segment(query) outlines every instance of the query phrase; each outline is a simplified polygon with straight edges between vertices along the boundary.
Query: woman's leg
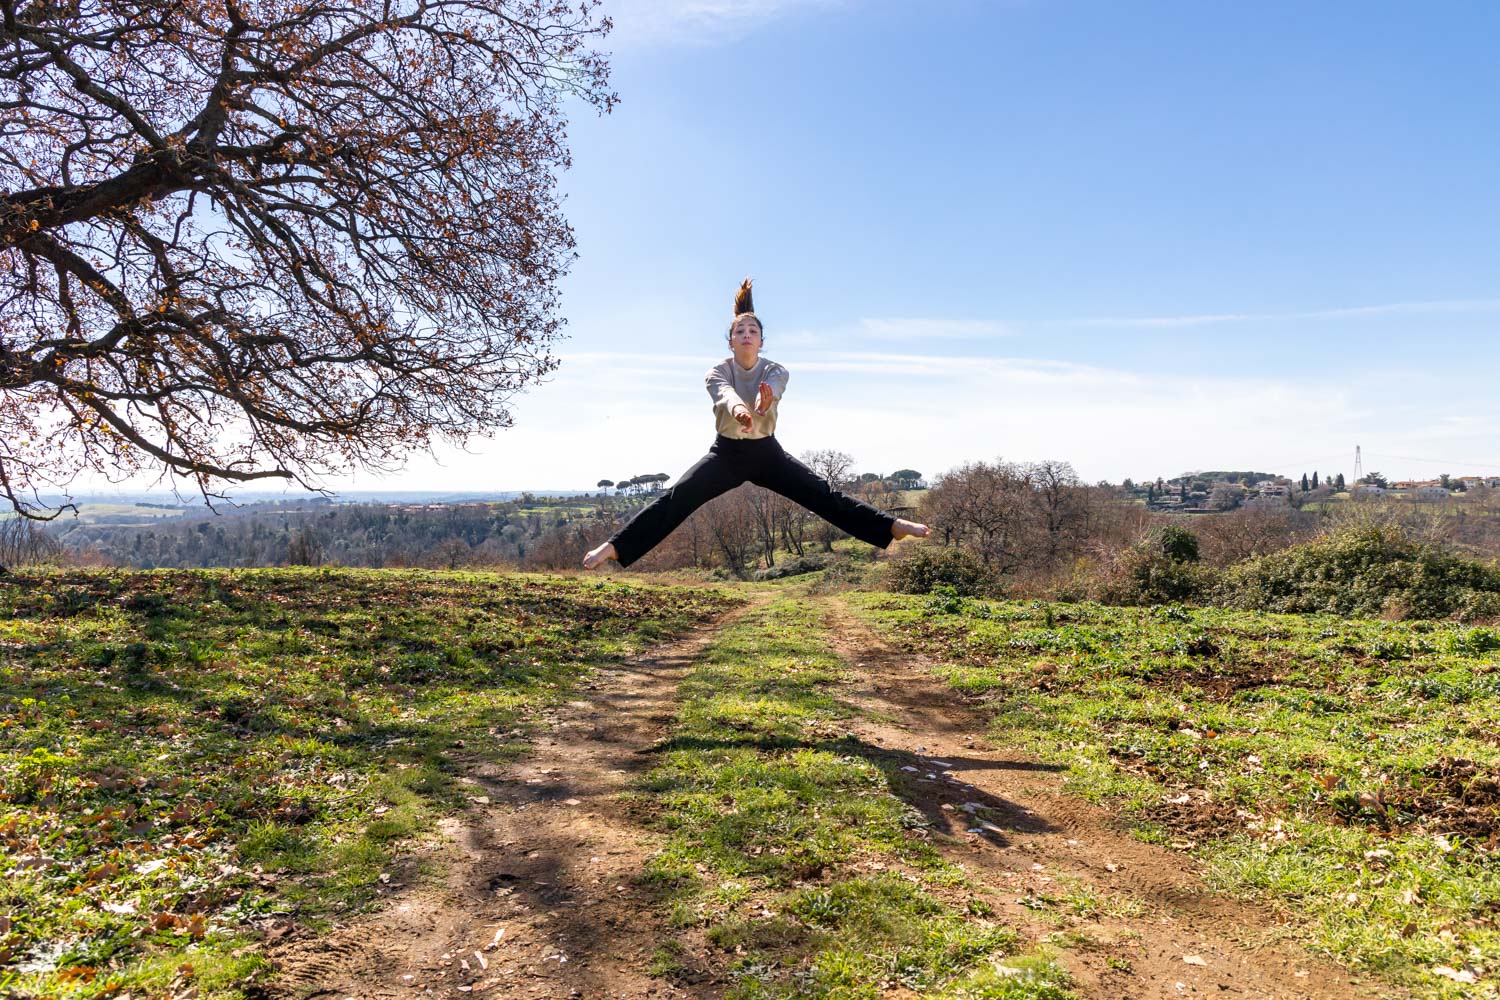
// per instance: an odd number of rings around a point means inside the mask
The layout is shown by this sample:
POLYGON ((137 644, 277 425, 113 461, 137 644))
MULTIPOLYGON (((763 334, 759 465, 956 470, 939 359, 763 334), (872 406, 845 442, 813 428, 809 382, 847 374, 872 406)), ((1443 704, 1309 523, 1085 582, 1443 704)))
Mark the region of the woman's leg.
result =
POLYGON ((894 538, 893 529, 897 518, 867 503, 833 488, 830 483, 807 466, 781 449, 778 442, 775 452, 754 470, 751 480, 786 497, 855 537, 881 548, 887 548, 894 538))
POLYGON ((639 513, 609 539, 622 566, 628 566, 648 552, 663 540, 694 511, 709 501, 741 484, 746 478, 741 464, 720 453, 716 445, 681 477, 677 483, 639 513))

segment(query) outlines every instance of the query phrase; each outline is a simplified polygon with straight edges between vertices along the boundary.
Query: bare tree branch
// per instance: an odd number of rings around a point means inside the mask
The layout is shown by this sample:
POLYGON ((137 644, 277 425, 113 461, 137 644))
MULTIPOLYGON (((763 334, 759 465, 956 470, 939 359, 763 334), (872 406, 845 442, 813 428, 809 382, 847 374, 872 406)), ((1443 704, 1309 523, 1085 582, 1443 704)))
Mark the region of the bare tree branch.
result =
POLYGON ((509 399, 557 367, 549 347, 561 334, 556 285, 573 260, 574 241, 555 196, 556 175, 568 166, 562 102, 575 98, 605 113, 614 105, 604 58, 587 47, 608 29, 589 0, 231 0, 219 4, 90 0, 53 4, 0 0, 0 440, 0 495, 22 514, 46 516, 36 488, 63 485, 85 469, 121 477, 145 470, 185 475, 210 497, 215 483, 277 478, 308 482, 355 467, 390 468, 412 451, 510 425, 509 399))

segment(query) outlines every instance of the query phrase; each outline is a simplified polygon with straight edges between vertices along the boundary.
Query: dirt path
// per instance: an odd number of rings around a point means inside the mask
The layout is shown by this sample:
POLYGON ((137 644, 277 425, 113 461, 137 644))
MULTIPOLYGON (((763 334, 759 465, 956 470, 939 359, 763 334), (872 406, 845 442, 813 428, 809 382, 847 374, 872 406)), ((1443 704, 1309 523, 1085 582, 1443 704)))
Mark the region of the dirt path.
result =
MULTIPOLYGON (((651 654, 602 669, 581 694, 549 715, 528 757, 512 766, 474 761, 470 809, 444 824, 448 840, 395 872, 388 900, 378 913, 326 934, 284 940, 269 953, 281 975, 265 996, 284 1000, 402 997, 588 998, 630 1000, 718 997, 724 982, 710 967, 666 980, 647 973, 655 949, 672 935, 635 881, 658 841, 629 815, 620 795, 654 758, 641 752, 662 737, 675 714, 678 684, 717 633, 748 607, 651 654), (416 876, 420 867, 445 873, 439 884, 416 876)), ((1354 983, 1347 972, 1284 940, 1277 915, 1206 891, 1192 859, 1130 838, 1106 813, 1068 795, 1057 772, 984 740, 987 722, 930 673, 930 666, 885 644, 834 597, 819 600, 833 647, 853 666, 857 680, 836 693, 862 712, 847 725, 894 778, 895 790, 932 820, 938 845, 984 886, 998 917, 1038 939, 1051 935, 1082 996, 1110 1000, 1165 997, 1321 998, 1391 997, 1395 990, 1354 983), (1097 902, 1093 913, 1068 915, 1060 900, 1084 893, 1097 902), (979 834, 967 806, 981 809, 991 824, 979 834)))
POLYGON ((890 647, 832 597, 823 601, 825 620, 836 649, 853 667, 859 679, 843 696, 866 714, 849 727, 861 740, 902 762, 904 797, 931 819, 948 854, 994 890, 989 901, 1003 919, 1040 937, 1054 932, 1082 996, 1110 999, 1195 996, 1267 998, 1399 997, 1390 986, 1358 983, 1345 969, 1315 958, 1277 932, 1285 921, 1275 913, 1205 890, 1197 864, 1184 855, 1135 840, 1106 812, 1068 794, 1056 771, 986 740, 987 721, 910 654, 890 647), (1045 920, 1038 912, 1057 909, 1045 902, 1081 889, 1100 902, 1098 914, 1045 920), (965 805, 977 805, 992 822, 980 832, 965 805))
POLYGON ((270 952, 281 974, 267 996, 289 1000, 398 997, 611 998, 705 998, 719 995, 705 973, 702 984, 671 985, 646 973, 655 947, 667 936, 646 896, 634 883, 655 843, 628 815, 619 795, 652 759, 639 753, 657 740, 674 717, 677 685, 715 634, 747 607, 647 655, 601 669, 580 693, 588 699, 568 702, 544 718, 544 732, 525 759, 508 767, 476 760, 468 776, 474 787, 469 810, 443 825, 448 842, 406 866, 408 873, 377 914, 316 937, 290 941, 270 952), (417 867, 435 867, 446 873, 440 886, 415 877, 417 867))

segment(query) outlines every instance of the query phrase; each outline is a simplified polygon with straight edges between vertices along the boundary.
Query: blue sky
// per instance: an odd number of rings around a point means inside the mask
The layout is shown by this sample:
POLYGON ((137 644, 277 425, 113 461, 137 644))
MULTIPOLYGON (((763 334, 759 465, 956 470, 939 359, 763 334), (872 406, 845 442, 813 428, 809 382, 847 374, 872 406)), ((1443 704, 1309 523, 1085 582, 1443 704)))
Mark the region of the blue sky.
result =
POLYGON ((575 166, 561 181, 580 256, 562 291, 569 332, 555 379, 514 401, 515 427, 434 460, 416 455, 403 476, 339 481, 350 488, 564 488, 645 472, 681 473, 709 445, 713 425, 701 373, 720 358, 737 280, 754 275, 769 355, 792 371, 778 434, 789 451, 838 447, 869 472, 912 466, 930 477, 969 459, 1069 459, 1086 480, 1165 475, 1203 467, 1351 473, 1357 443, 1371 468, 1399 477, 1500 470, 1497 244, 1500 227, 1500 65, 1493 56, 1500 6, 1487 3, 1138 3, 1024 0, 606 0, 617 111, 601 118, 578 106, 570 131, 575 166))

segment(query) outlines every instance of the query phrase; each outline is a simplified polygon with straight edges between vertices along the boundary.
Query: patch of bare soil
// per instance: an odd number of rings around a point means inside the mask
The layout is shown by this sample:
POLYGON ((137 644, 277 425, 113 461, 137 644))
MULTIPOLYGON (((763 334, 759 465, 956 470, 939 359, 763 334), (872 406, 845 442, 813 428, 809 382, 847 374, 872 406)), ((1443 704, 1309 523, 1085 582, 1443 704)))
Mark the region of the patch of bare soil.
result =
POLYGON ((999 917, 1038 938, 1052 937, 1084 996, 1118 1000, 1166 997, 1313 998, 1394 997, 1404 994, 1384 984, 1364 983, 1337 965, 1316 958, 1288 939, 1290 916, 1213 893, 1204 887, 1200 868, 1190 857, 1136 840, 1107 812, 1068 794, 1059 771, 987 739, 988 720, 932 674, 931 665, 888 645, 834 599, 824 601, 826 620, 838 651, 853 667, 859 679, 844 696, 868 715, 849 724, 860 741, 901 763, 897 791, 933 822, 934 842, 989 890, 986 898, 999 917))
POLYGON ((587 700, 570 701, 549 714, 530 755, 513 765, 476 760, 467 778, 474 784, 468 811, 445 822, 446 841, 404 867, 380 911, 320 935, 293 935, 268 952, 280 972, 265 996, 290 1000, 403 997, 600 998, 635 1000, 718 996, 712 974, 680 954, 671 984, 647 974, 654 949, 671 934, 655 915, 653 901, 635 882, 655 843, 629 816, 619 796, 651 758, 640 753, 659 739, 674 717, 676 687, 714 634, 743 610, 645 656, 603 668, 578 694, 587 700), (414 876, 417 867, 444 872, 438 882, 414 876))
POLYGON ((1391 811, 1430 829, 1471 837, 1477 843, 1500 846, 1500 774, 1468 759, 1445 757, 1432 762, 1414 787, 1394 790, 1385 796, 1391 811))

